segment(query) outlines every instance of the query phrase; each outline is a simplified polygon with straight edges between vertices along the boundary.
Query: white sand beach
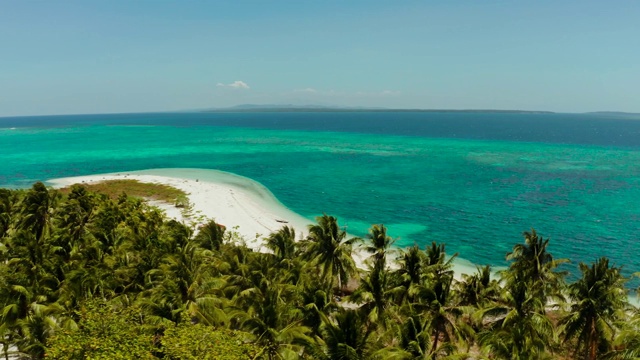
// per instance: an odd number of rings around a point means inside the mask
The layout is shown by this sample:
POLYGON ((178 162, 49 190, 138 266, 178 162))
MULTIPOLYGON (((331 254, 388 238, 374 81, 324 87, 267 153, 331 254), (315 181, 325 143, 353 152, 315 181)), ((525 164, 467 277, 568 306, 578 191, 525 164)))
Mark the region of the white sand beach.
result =
MULTIPOLYGON (((247 246, 258 251, 266 251, 263 245, 263 238, 285 225, 295 228, 297 239, 301 239, 308 234, 308 225, 314 222, 294 212, 281 203, 275 197, 266 187, 248 178, 216 170, 190 169, 156 169, 150 170, 72 177, 48 180, 47 184, 55 188, 65 187, 73 184, 92 183, 110 180, 130 179, 142 182, 164 184, 183 190, 187 194, 192 207, 192 217, 184 218, 182 210, 173 204, 155 201, 149 203, 164 210, 167 216, 188 223, 192 223, 195 227, 213 218, 218 223, 225 225, 227 229, 235 231, 245 239, 247 246)), ((475 266, 463 260, 455 259, 454 268, 457 277, 475 272, 475 266)), ((368 256, 361 251, 356 251, 354 257, 359 268, 366 268, 364 260, 368 256)))
MULTIPOLYGON (((186 177, 179 177, 163 175, 156 175, 145 172, 131 172, 129 173, 104 174, 65 178, 50 180, 46 183, 57 188, 74 184, 93 183, 110 180, 127 179, 148 183, 165 184, 181 190, 188 194, 189 201, 192 206, 192 216, 185 218, 182 210, 173 204, 157 201, 150 201, 150 204, 156 206, 165 211, 166 215, 171 218, 193 224, 196 228, 201 224, 211 219, 231 230, 235 231, 245 239, 249 247, 260 251, 263 237, 287 225, 295 229, 297 238, 301 238, 308 233, 307 228, 311 221, 291 211, 277 201, 266 188, 257 183, 250 184, 251 180, 230 174, 216 174, 227 176, 235 181, 216 181, 186 177)), ((165 170, 158 173, 169 173, 165 170)))

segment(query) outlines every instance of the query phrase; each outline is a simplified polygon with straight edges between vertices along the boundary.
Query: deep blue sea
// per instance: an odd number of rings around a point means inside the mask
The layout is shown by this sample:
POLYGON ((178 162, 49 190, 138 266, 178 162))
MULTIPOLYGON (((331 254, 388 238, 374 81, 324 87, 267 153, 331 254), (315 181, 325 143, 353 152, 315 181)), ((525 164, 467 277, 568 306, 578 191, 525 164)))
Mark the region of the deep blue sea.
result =
POLYGON ((286 206, 310 219, 324 212, 338 216, 351 233, 362 235, 372 223, 385 223, 398 246, 446 242, 448 251, 477 264, 505 265, 504 257, 514 244, 523 241, 522 232, 533 227, 550 241, 553 255, 572 259, 568 269, 576 276, 578 262, 590 262, 603 255, 611 258, 616 265, 623 266, 626 275, 640 270, 640 255, 637 244, 640 239, 640 116, 607 114, 561 114, 406 112, 238 112, 234 113, 168 113, 0 118, 0 187, 28 187, 33 181, 70 176, 160 168, 199 168, 224 170, 254 179, 269 188, 286 206))

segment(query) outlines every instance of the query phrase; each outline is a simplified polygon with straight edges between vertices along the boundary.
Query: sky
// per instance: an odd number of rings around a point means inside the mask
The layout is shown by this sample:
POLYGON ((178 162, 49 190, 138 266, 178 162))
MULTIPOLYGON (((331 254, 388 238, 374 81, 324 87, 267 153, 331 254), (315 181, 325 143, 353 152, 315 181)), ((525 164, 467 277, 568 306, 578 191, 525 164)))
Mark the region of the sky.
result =
POLYGON ((242 104, 278 104, 431 109, 511 109, 568 112, 609 111, 640 112, 640 1, 564 1, 495 1, 491 0, 423 1, 330 0, 184 1, 148 0, 72 1, 0 0, 0 116, 168 111, 224 107, 242 104))

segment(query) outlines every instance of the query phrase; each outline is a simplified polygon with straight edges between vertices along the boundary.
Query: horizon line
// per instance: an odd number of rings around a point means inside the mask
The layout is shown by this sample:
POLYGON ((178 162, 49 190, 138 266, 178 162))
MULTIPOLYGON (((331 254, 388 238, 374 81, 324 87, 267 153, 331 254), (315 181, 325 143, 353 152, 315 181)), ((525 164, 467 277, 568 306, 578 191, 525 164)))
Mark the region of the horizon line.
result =
POLYGON ((43 114, 17 115, 0 116, 0 120, 10 118, 45 117, 72 116, 103 115, 150 114, 191 113, 256 112, 414 112, 453 113, 458 112, 471 113, 475 112, 480 113, 502 113, 557 114, 582 114, 586 115, 593 114, 624 115, 640 115, 640 112, 611 111, 609 110, 578 112, 563 112, 544 110, 499 109, 465 108, 461 109, 415 108, 397 108, 333 106, 311 105, 277 105, 267 104, 261 105, 245 104, 226 107, 172 110, 144 111, 105 112, 91 113, 77 113, 43 114))

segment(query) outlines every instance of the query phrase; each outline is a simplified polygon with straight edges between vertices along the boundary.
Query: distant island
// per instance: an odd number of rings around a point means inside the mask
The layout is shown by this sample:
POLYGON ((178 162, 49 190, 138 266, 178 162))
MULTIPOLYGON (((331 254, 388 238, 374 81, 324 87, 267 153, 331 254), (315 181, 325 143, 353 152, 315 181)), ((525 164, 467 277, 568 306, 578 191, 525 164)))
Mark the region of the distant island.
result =
POLYGON ((552 114, 555 112, 547 111, 506 110, 488 109, 464 109, 460 110, 452 109, 416 109, 394 108, 358 107, 323 106, 317 105, 296 105, 244 104, 230 107, 220 108, 202 109, 196 111, 203 112, 429 112, 440 113, 444 112, 451 113, 511 113, 552 114))
POLYGON ((594 115, 606 115, 625 116, 635 116, 640 115, 640 113, 627 112, 615 111, 598 111, 596 112, 588 112, 585 114, 594 115))

